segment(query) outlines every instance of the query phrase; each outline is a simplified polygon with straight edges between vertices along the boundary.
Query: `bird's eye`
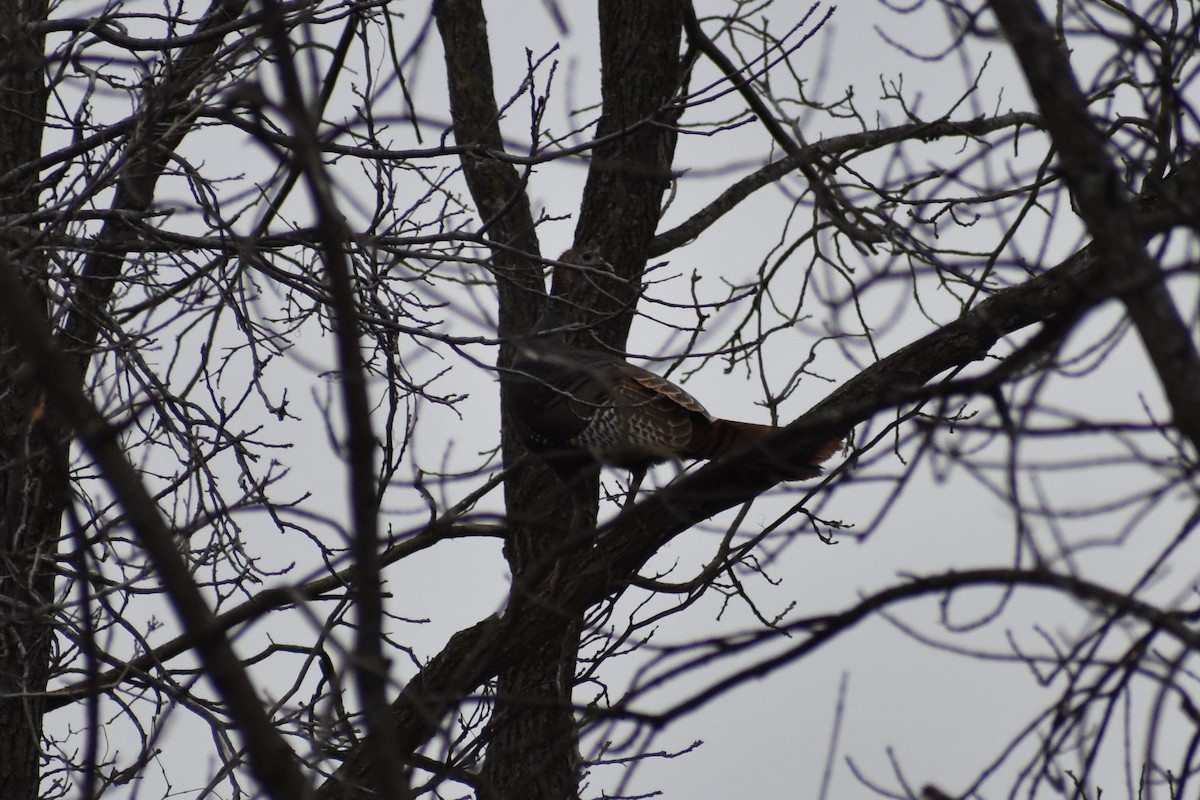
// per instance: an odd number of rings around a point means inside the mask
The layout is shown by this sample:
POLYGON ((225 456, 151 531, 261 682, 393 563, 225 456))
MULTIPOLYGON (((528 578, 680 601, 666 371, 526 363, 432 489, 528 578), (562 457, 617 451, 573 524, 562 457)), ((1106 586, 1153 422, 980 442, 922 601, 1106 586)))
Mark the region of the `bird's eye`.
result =
POLYGON ((580 259, 584 265, 590 265, 596 262, 596 257, 594 253, 588 250, 584 250, 581 254, 580 259))

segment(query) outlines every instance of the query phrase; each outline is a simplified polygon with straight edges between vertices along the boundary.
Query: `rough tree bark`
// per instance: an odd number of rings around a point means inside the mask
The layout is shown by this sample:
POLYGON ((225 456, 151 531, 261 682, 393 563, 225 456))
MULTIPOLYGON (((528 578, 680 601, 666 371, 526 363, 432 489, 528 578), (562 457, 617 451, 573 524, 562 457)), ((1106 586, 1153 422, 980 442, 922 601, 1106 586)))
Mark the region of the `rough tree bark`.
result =
MULTIPOLYGON (((480 797, 575 797, 576 772, 575 723, 570 708, 578 630, 573 629, 546 642, 528 662, 501 673, 497 680, 495 705, 487 733, 488 748, 480 779, 480 797)), ((503 150, 484 11, 478 0, 442 0, 435 5, 435 17, 445 52, 455 135, 458 145, 481 145, 494 150, 503 150)), ((504 463, 515 467, 504 487, 511 524, 504 548, 516 588, 514 599, 543 572, 548 553, 572 517, 572 496, 561 492, 547 503, 543 489, 551 483, 548 469, 525 458, 524 449, 505 423, 503 435, 504 463)), ((534 256, 540 253, 523 176, 511 165, 470 153, 461 158, 465 179, 490 239, 534 256)), ((545 300, 541 265, 504 247, 493 250, 492 263, 499 294, 499 331, 502 338, 529 330, 545 300)), ((502 371, 512 360, 508 346, 502 346, 497 363, 502 371)), ((506 385, 502 383, 501 412, 508 419, 510 404, 506 385)))
MULTIPOLYGON (((8 797, 37 797, 44 695, 54 634, 46 608, 53 602, 55 556, 63 504, 61 491, 65 483, 65 461, 52 452, 58 439, 42 408, 42 393, 24 369, 4 319, 0 318, 0 783, 8 797)), ((47 99, 43 66, 43 37, 30 33, 30 24, 46 19, 47 0, 1 0, 0 5, 0 175, 9 175, 40 157, 47 99)), ((36 246, 36 230, 11 220, 33 213, 38 203, 37 172, 0 184, 0 244, 32 290, 40 296, 37 277, 44 274, 44 260, 36 246)))
MULTIPOLYGON (((602 108, 595 135, 605 141, 594 150, 576 230, 575 243, 595 243, 631 286, 638 286, 669 181, 675 142, 673 123, 678 114, 670 106, 679 86, 682 6, 679 2, 650 3, 605 0, 599 4, 602 108)), ((572 702, 576 664, 583 624, 582 611, 562 614, 559 624, 531 648, 529 655, 498 674, 495 713, 487 735, 488 751, 481 773, 480 796, 492 800, 560 800, 578 796, 579 771, 578 728, 572 702)), ((507 553, 517 589, 533 587, 530 577, 544 575, 548 562, 561 554, 566 541, 568 549, 586 550, 591 543, 597 507, 598 473, 590 469, 564 486, 556 480, 521 487, 514 478, 508 498, 510 519, 528 519, 552 497, 564 497, 576 513, 555 517, 568 524, 515 527, 510 533, 507 553)), ((623 350, 632 317, 634 297, 629 297, 629 310, 599 334, 614 350, 623 350)))

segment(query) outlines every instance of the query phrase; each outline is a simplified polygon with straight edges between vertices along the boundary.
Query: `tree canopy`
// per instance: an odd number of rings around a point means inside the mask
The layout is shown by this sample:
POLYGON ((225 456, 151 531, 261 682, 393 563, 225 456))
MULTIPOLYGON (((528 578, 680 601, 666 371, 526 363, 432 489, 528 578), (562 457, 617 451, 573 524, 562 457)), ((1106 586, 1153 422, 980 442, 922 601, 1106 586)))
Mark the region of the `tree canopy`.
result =
POLYGON ((0 0, 0 732, 0 781, 5 797, 546 798, 692 796, 1177 798, 1194 795, 1200 759, 1196 506, 1200 421, 1197 5, 1173 0, 981 0, 843 7, 750 2, 285 0, 84 4, 0 0), (545 277, 571 245, 594 246, 621 280, 610 313, 579 316, 579 342, 665 375, 720 417, 778 427, 762 445, 705 463, 668 462, 642 476, 592 463, 553 470, 521 435, 513 356, 550 302, 545 277), (820 479, 790 482, 788 469, 834 438, 845 442, 820 479))

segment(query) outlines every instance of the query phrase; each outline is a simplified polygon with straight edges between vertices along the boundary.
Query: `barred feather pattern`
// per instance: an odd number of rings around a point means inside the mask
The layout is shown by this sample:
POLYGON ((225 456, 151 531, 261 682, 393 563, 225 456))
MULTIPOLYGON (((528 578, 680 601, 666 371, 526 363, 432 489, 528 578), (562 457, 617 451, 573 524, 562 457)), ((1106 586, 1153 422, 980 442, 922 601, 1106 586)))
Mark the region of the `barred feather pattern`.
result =
MULTIPOLYGON (((614 356, 567 347, 550 342, 519 345, 512 372, 519 425, 528 444, 536 451, 582 455, 606 465, 637 468, 672 459, 719 459, 753 449, 778 430, 770 426, 715 418, 690 394, 665 378, 614 356)), ((808 479, 820 475, 820 465, 839 449, 840 439, 826 443, 801 464, 789 464, 784 475, 790 480, 808 479)))
MULTIPOLYGON (((573 296, 552 299, 549 313, 540 320, 533 334, 516 342, 514 360, 505 378, 511 382, 517 422, 527 444, 537 452, 559 457, 549 462, 569 470, 583 458, 611 465, 635 469, 671 459, 717 459, 752 450, 777 430, 770 426, 714 418, 693 396, 672 382, 613 354, 577 347, 579 330, 586 330, 587 310, 604 302, 589 303, 588 287, 599 286, 602 278, 613 269, 590 249, 565 252, 560 261, 586 266, 584 276, 555 274, 555 289, 566 287, 573 296)), ((840 439, 829 441, 798 463, 789 463, 782 472, 789 481, 819 476, 821 464, 841 446, 840 439)))

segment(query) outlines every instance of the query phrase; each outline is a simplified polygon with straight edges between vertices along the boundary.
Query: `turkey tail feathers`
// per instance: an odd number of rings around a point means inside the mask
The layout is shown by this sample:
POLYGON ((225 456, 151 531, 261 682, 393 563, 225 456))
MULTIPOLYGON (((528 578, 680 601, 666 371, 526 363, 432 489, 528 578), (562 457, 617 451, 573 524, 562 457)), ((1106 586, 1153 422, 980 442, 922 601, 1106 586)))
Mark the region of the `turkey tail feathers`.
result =
MULTIPOLYGON (((697 425, 683 455, 692 458, 715 460, 742 453, 755 448, 766 438, 780 430, 771 426, 723 419, 715 419, 705 425, 697 425)), ((836 439, 824 443, 810 455, 803 456, 798 463, 788 462, 784 471, 787 480, 803 480, 816 477, 821 474, 821 465, 842 447, 842 440, 836 439)))
POLYGON ((714 460, 749 449, 771 433, 774 429, 769 426, 721 419, 713 419, 707 425, 701 424, 695 425, 692 438, 684 455, 688 457, 714 460))

